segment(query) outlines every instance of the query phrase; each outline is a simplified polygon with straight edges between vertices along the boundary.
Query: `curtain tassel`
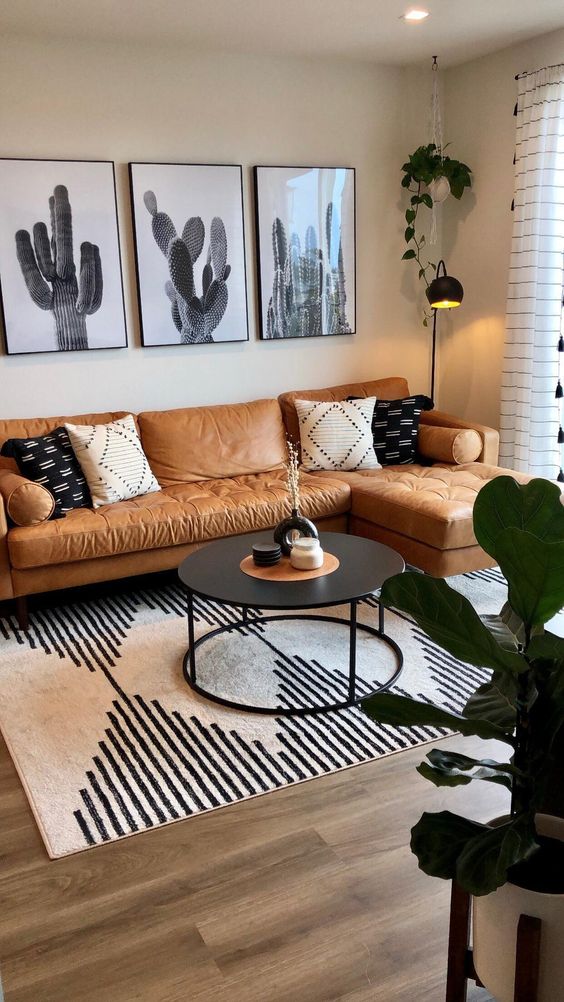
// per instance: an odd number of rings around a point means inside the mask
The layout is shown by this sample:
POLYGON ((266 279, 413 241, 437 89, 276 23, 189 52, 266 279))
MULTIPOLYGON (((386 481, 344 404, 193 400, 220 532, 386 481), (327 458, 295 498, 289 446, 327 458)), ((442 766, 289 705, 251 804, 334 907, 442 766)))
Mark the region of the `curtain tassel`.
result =
POLYGON ((560 426, 558 434, 558 438, 557 439, 559 445, 564 444, 564 431, 561 426, 560 426))
POLYGON ((555 393, 555 398, 557 399, 561 399, 564 395, 564 391, 561 384, 560 380, 558 380, 557 387, 555 393))
POLYGON ((561 335, 558 342, 558 352, 564 352, 564 336, 561 335))
POLYGON ((564 473, 562 469, 562 467, 557 477, 557 481, 561 483, 564 483, 564 473))

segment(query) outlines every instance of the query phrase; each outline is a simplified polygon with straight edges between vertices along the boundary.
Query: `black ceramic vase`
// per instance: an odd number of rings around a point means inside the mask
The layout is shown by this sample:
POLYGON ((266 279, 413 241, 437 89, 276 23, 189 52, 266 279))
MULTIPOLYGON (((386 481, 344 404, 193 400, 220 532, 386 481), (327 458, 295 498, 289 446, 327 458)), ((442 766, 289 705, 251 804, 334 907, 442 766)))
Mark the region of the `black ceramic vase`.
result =
POLYGON ((287 556, 290 554, 294 539, 300 537, 318 538, 318 532, 316 527, 310 520, 305 517, 300 515, 297 509, 292 509, 291 515, 278 524, 274 530, 274 541, 280 544, 283 554, 287 556))

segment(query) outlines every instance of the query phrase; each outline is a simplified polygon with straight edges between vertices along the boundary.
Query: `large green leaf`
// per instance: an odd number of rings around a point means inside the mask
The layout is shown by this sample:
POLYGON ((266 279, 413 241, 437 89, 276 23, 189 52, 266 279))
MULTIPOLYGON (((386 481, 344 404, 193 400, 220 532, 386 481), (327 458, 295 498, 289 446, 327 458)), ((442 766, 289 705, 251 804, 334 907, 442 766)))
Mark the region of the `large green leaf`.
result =
POLYGON ((458 714, 449 712, 431 704, 393 693, 378 693, 363 700, 360 705, 366 714, 372 719, 381 723, 404 726, 432 726, 449 728, 465 735, 475 735, 485 739, 493 738, 512 744, 512 737, 506 730, 489 721, 476 718, 467 718, 458 714))
POLYGON ((475 759, 462 754, 437 749, 433 749, 427 756, 428 762, 424 762, 416 769, 422 776, 432 782, 437 786, 450 786, 467 785, 474 780, 485 781, 504 786, 511 791, 512 787, 512 777, 515 773, 514 767, 510 764, 501 764, 489 759, 475 759))
MULTIPOLYGON (((517 653, 519 641, 505 618, 501 615, 482 615, 481 619, 498 644, 506 650, 517 653)), ((520 622, 516 616, 515 622, 520 622)))
POLYGON ((467 785, 474 781, 484 781, 503 786, 510 791, 512 790, 512 782, 509 776, 484 768, 478 770, 474 773, 466 773, 455 769, 449 770, 435 768, 427 763, 423 762, 416 768, 420 775, 438 787, 453 787, 467 785))
POLYGON ((538 847, 535 838, 535 830, 532 818, 524 817, 516 817, 506 824, 487 829, 468 840, 458 857, 456 868, 456 878, 459 884, 472 895, 479 896, 490 893, 506 882, 508 869, 517 863, 528 858, 538 847))
POLYGON ((486 830, 486 826, 446 811, 436 813, 424 812, 421 818, 411 830, 411 849, 418 859, 420 868, 429 875, 445 879, 455 879, 458 859, 462 851, 471 839, 486 830))
POLYGON ((528 627, 542 625, 553 617, 564 605, 564 539, 559 542, 547 542, 524 530, 512 527, 504 529, 496 538, 496 557, 509 586, 509 602, 512 608, 528 627))
POLYGON ((480 490, 474 504, 474 532, 479 543, 498 563, 497 540, 504 529, 511 527, 523 529, 540 539, 551 542, 564 540, 564 508, 560 502, 560 492, 557 486, 544 479, 535 479, 525 485, 520 485, 510 476, 501 476, 493 479, 480 490))
POLYGON ((427 753, 427 759, 434 765, 442 765, 446 768, 458 768, 462 770, 467 771, 479 766, 482 766, 512 775, 518 775, 518 770, 510 763, 498 763, 490 759, 479 759, 460 753, 449 750, 435 747, 427 753))
POLYGON ((526 640, 526 634, 523 622, 511 607, 507 600, 500 611, 499 617, 513 636, 516 643, 524 647, 526 640))
POLYGON ((445 811, 435 814, 425 813, 412 830, 411 847, 418 859, 420 868, 427 874, 445 879, 455 879, 468 892, 477 896, 490 893, 505 882, 508 868, 531 855, 537 847, 532 819, 518 816, 505 824, 495 828, 472 821, 445 811))
POLYGON ((516 707, 518 692, 517 685, 514 677, 502 672, 494 672, 490 681, 478 687, 468 700, 463 711, 464 716, 488 720, 498 726, 511 731, 516 723, 516 707))
POLYGON ((564 638, 558 636, 548 631, 544 631, 532 637, 527 651, 528 657, 532 660, 539 659, 556 662, 560 663, 561 669, 564 664, 564 638))
POLYGON ((445 580, 432 578, 415 572, 407 572, 388 579, 382 589, 381 600, 386 607, 394 607, 410 615, 426 634, 456 658, 479 667, 486 667, 515 674, 527 670, 527 664, 519 654, 506 650, 499 645, 467 599, 449 586, 445 580))

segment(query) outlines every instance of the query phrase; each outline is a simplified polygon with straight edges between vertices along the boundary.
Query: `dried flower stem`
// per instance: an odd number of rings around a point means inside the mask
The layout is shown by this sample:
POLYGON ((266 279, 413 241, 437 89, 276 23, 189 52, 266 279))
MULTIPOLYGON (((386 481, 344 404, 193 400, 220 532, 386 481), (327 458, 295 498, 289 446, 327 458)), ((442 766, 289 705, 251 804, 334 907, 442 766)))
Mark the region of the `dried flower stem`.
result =
POLYGON ((298 450, 291 441, 287 440, 288 458, 285 466, 287 473, 287 487, 290 495, 292 508, 294 510, 299 510, 300 500, 300 475, 298 450))

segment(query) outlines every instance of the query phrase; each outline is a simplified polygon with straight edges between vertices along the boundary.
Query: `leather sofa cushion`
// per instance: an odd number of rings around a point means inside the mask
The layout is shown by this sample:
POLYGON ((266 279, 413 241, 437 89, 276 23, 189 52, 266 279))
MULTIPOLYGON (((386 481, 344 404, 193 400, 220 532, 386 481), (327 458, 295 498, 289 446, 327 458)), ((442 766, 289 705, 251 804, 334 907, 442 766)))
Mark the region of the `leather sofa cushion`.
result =
MULTIPOLYGON (((94 509, 75 509, 65 519, 25 528, 12 528, 8 534, 8 547, 12 566, 20 570, 181 544, 202 542, 219 537, 239 534, 272 527, 289 514, 285 469, 270 473, 172 486, 142 497, 94 509)), ((347 512, 350 506, 350 489, 348 484, 328 479, 321 481, 305 473, 301 479, 301 512, 309 518, 320 518, 347 512)))
MULTIPOLYGON (((473 530, 473 505, 480 488, 497 475, 510 475, 522 484, 528 482, 532 477, 509 470, 477 463, 471 463, 460 466, 437 465, 426 467, 416 464, 408 466, 390 466, 378 471, 361 471, 350 473, 332 472, 326 476, 347 482, 352 488, 351 515, 442 550, 478 545, 473 530)), ((313 476, 324 477, 322 472, 313 476)))
POLYGON ((289 438, 299 445, 300 438, 299 423, 294 401, 298 399, 321 401, 343 400, 349 397, 362 397, 375 396, 379 399, 390 400, 409 396, 409 390, 407 382, 404 377, 389 377, 383 379, 345 384, 321 389, 291 391, 280 395, 278 399, 289 438))
POLYGON ((264 399, 247 403, 146 412, 139 414, 139 423, 143 446, 152 470, 162 486, 259 473, 280 468, 286 459, 286 436, 279 405, 275 399, 264 399))
POLYGON ((461 465, 477 461, 482 451, 482 439, 478 432, 472 429, 462 429, 442 427, 422 424, 419 428, 417 440, 417 451, 421 457, 439 462, 453 463, 461 465))
POLYGON ((55 509, 55 499, 48 489, 41 485, 8 470, 0 470, 0 494, 3 498, 7 514, 12 522, 19 526, 31 526, 50 519, 55 509))

